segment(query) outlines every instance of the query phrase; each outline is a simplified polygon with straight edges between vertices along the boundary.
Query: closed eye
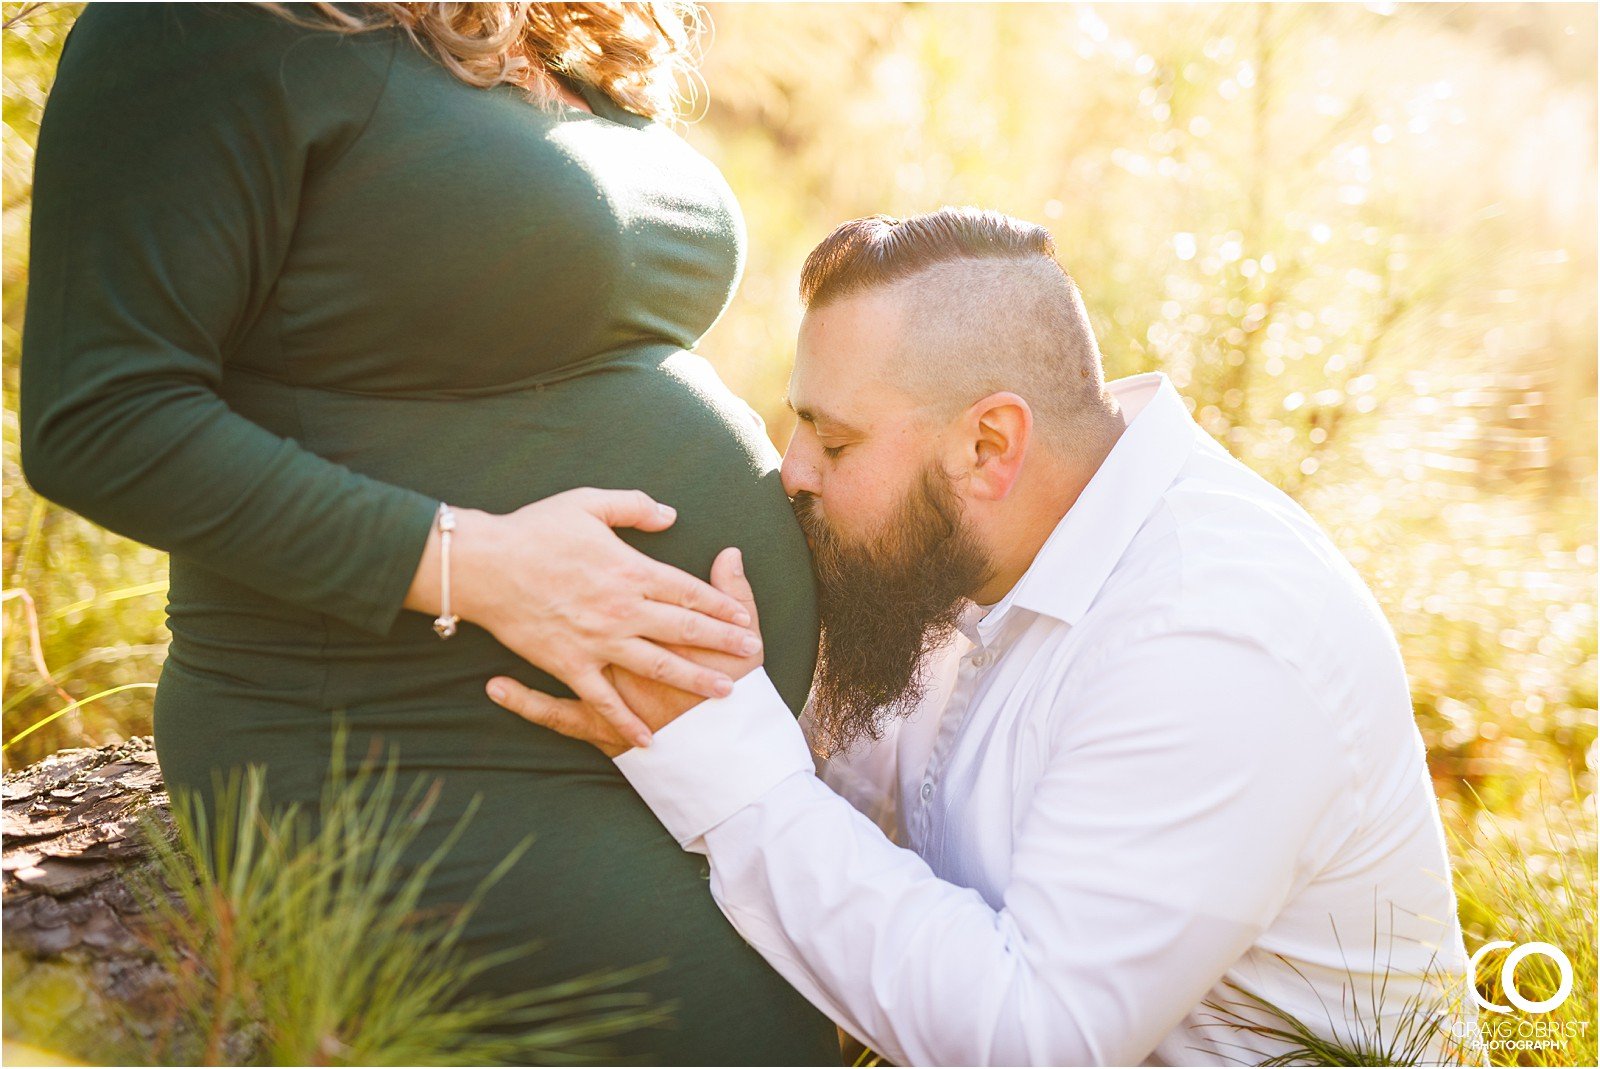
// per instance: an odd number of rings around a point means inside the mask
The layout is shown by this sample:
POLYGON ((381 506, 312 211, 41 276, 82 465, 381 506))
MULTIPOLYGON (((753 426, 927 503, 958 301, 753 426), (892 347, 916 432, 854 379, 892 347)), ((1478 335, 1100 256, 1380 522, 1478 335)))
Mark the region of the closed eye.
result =
POLYGON ((836 459, 844 450, 847 446, 823 446, 823 453, 830 459, 836 459))

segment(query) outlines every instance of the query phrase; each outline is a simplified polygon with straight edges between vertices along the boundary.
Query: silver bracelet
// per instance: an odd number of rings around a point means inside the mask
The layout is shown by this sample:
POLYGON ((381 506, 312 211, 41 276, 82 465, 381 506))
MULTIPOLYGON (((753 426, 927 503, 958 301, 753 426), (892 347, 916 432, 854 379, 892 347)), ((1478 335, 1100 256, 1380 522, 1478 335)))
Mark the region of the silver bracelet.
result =
POLYGON ((441 595, 441 612, 431 625, 441 639, 448 639, 456 633, 459 616, 450 612, 450 552, 453 532, 456 527, 455 514, 448 504, 440 502, 436 523, 441 535, 440 549, 441 567, 440 589, 441 595))

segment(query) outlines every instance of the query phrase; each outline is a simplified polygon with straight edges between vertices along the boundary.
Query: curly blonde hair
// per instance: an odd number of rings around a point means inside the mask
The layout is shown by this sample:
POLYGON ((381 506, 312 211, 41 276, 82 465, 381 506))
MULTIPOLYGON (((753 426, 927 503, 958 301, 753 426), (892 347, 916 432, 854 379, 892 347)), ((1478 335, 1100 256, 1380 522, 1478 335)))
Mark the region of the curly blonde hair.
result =
POLYGON ((701 97, 698 69, 698 32, 707 26, 702 8, 691 0, 644 0, 640 2, 594 3, 459 2, 374 2, 361 4, 362 14, 352 14, 327 1, 309 4, 321 18, 309 18, 280 4, 263 2, 256 5, 300 25, 356 33, 392 27, 402 28, 411 41, 467 84, 485 88, 501 84, 522 85, 540 105, 554 106, 558 99, 553 72, 593 85, 622 108, 657 121, 672 121, 701 97))

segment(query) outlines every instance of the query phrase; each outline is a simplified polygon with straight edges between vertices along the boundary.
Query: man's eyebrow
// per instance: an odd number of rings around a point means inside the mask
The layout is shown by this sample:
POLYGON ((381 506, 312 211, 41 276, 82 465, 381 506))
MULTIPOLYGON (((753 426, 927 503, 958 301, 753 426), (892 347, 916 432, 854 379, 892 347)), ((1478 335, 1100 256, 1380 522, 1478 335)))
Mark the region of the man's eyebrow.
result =
POLYGON ((860 434, 858 430, 845 422, 824 412, 805 407, 796 408, 787 392, 784 398, 785 405, 795 414, 800 421, 814 425, 824 423, 846 434, 860 434))

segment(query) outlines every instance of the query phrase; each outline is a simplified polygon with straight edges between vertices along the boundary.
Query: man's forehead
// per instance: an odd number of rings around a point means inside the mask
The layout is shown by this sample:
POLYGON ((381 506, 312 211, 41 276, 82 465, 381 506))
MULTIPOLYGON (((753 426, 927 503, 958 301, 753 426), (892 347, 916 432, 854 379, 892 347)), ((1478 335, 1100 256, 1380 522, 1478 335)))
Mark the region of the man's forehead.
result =
POLYGON ((798 356, 784 401, 798 418, 825 433, 862 437, 897 423, 924 406, 863 361, 849 362, 835 373, 798 356))
POLYGON ((796 410, 815 400, 819 405, 827 398, 836 399, 834 407, 843 407, 843 400, 885 385, 883 372, 899 348, 900 314, 895 302, 882 292, 870 292, 843 298, 807 310, 801 322, 797 344, 795 366, 790 388, 796 410))
POLYGON ((861 388, 863 365, 873 359, 871 339, 856 338, 848 331, 840 330, 841 319, 825 310, 808 311, 802 322, 785 402, 801 421, 835 427, 853 426, 850 416, 861 388))

